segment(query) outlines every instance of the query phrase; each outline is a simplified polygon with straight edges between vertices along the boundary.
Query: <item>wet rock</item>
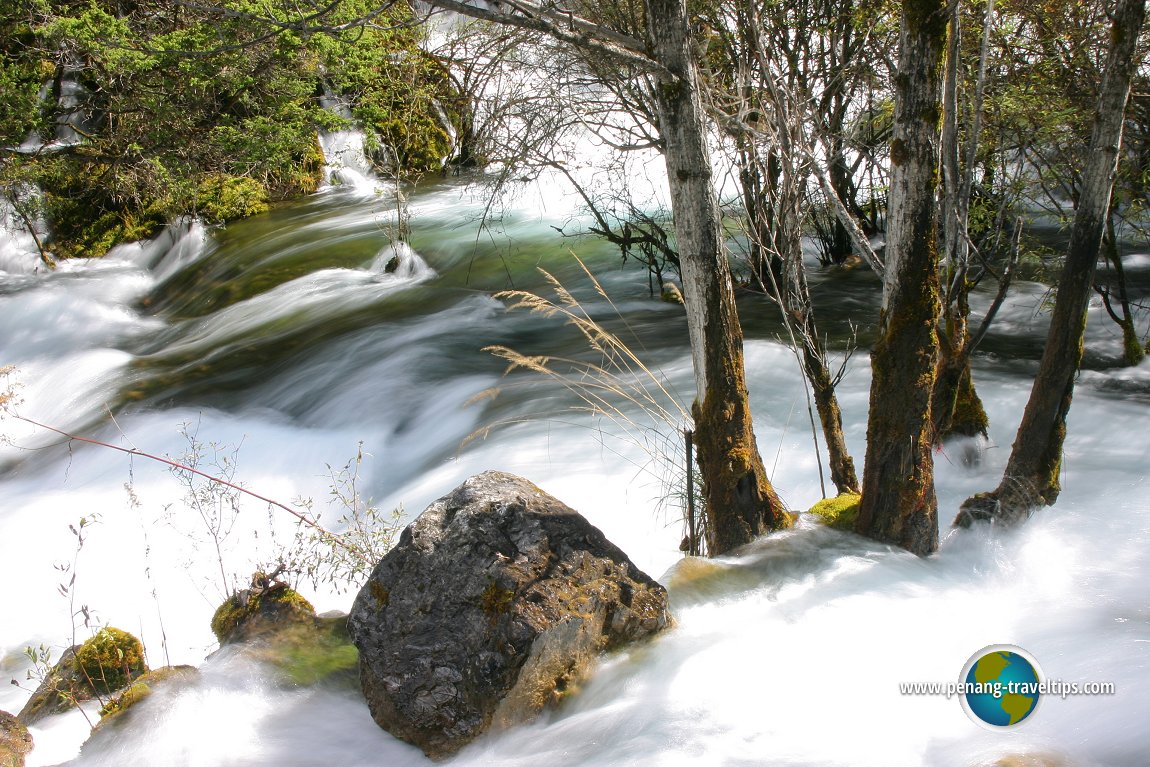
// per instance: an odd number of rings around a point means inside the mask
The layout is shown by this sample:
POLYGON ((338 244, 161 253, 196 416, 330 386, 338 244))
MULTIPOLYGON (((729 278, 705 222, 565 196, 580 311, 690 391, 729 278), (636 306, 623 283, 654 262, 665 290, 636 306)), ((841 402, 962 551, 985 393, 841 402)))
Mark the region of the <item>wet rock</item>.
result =
POLYGON ((81 702, 112 693, 125 687, 147 671, 142 645, 138 639, 129 633, 112 627, 102 629, 81 645, 66 650, 57 663, 48 673, 17 716, 25 724, 29 725, 49 715, 65 712, 81 702))
POLYGON ((330 681, 346 684, 354 683, 359 654, 347 635, 347 614, 327 613, 318 618, 310 603, 274 574, 255 573, 250 588, 235 593, 219 606, 212 620, 212 628, 222 646, 230 646, 256 660, 271 665, 280 671, 284 681, 298 686, 330 681))
POLYGON ((677 304, 681 305, 684 304, 684 299, 680 290, 676 284, 672 282, 664 282, 661 287, 660 298, 665 302, 677 304))
POLYGON ((138 704, 149 697, 158 690, 182 687, 190 684, 199 678, 199 671, 194 667, 186 665, 159 668, 149 671, 136 680, 122 692, 108 700, 100 710, 101 718, 93 732, 100 732, 112 727, 122 726, 130 722, 138 704))
POLYGON ((396 547, 383 558, 355 601, 347 625, 359 650, 361 685, 374 718, 380 726, 437 758, 449 756, 486 730, 529 720, 547 705, 559 699, 583 678, 599 653, 650 637, 671 623, 665 589, 641 571, 581 515, 523 479, 498 471, 475 476, 427 508, 403 533, 396 547))
POLYGON ((286 583, 278 579, 278 572, 268 576, 260 571, 253 575, 250 588, 240 590, 228 597, 216 610, 211 621, 211 627, 221 646, 242 643, 268 637, 282 632, 288 627, 300 625, 311 627, 316 624, 316 614, 311 604, 286 583))
POLYGON ((0 711, 0 767, 24 767, 26 754, 32 751, 34 746, 32 737, 25 725, 13 715, 4 711, 0 711))
POLYGON ((998 758, 988 767, 1073 767, 1073 763, 1062 754, 1047 751, 1037 752, 1031 752, 1011 754, 998 758))

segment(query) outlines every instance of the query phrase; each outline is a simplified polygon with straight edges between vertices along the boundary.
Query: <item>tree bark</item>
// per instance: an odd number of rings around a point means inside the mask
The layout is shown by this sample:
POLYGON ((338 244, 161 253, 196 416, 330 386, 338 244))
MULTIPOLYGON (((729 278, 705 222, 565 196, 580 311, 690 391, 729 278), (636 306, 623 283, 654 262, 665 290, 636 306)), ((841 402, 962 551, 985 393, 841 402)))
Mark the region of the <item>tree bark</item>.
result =
POLYGON ((944 286, 943 316, 940 322, 940 364, 932 398, 933 439, 936 445, 955 433, 970 436, 986 433, 989 424, 987 415, 974 386, 970 362, 973 350, 969 328, 969 295, 971 284, 968 276, 970 255, 969 232, 969 209, 981 122, 993 11, 993 0, 987 0, 978 72, 974 87, 974 98, 969 110, 971 118, 963 160, 960 164, 959 119, 959 83, 961 28, 960 6, 956 2, 950 9, 950 38, 947 50, 943 98, 942 163, 944 186, 943 204, 944 286))
POLYGON ((1138 335, 1127 287, 1127 282, 1119 248, 1114 223, 1114 213, 1107 215, 1106 229, 1103 239, 1103 256, 1114 274, 1114 285, 1118 293, 1118 308, 1122 311, 1120 316, 1114 307, 1114 301, 1110 287, 1095 286, 1103 300, 1105 309, 1111 318, 1121 329, 1123 338, 1123 363, 1127 366, 1136 366, 1144 359, 1146 352, 1138 335))
POLYGON ((683 286, 698 397, 693 407, 699 463, 703 477, 708 523, 708 552, 713 555, 724 554, 766 532, 790 525, 790 517, 768 480, 754 435, 745 381, 741 327, 736 312, 732 282, 725 251, 697 73, 690 42, 686 9, 683 0, 647 0, 647 21, 653 56, 673 77, 657 76, 656 99, 683 279, 683 286))
POLYGON ((1118 162, 1126 105, 1134 72, 1137 40, 1145 18, 1145 0, 1118 0, 1111 32, 1111 43, 1094 120, 1080 196, 1043 355, 1002 481, 994 492, 976 495, 964 502, 955 523, 964 527, 977 520, 989 520, 1001 524, 1014 524, 1026 518, 1037 506, 1054 504, 1060 492, 1060 471, 1067 416, 1083 352, 1083 340, 1095 266, 1098 259, 1118 162))
POLYGON ((939 165, 939 123, 941 107, 941 64, 947 29, 946 3, 941 0, 903 0, 894 131, 892 142, 887 258, 879 336, 872 357, 872 379, 862 497, 855 531, 876 539, 899 545, 919 555, 931 554, 938 546, 937 505, 933 483, 931 400, 939 356, 937 325, 940 308, 938 268, 938 216, 935 195, 939 165))
POLYGON ((594 56, 604 57, 644 73, 654 81, 658 128, 663 143, 682 278, 697 396, 693 409, 699 467, 703 476, 707 523, 707 545, 710 555, 721 555, 771 530, 791 525, 792 519, 769 482, 754 436, 745 381, 741 327, 736 312, 732 280, 725 250, 698 78, 684 0, 647 0, 647 41, 643 42, 559 9, 524 0, 482 8, 457 0, 428 0, 429 5, 497 23, 538 31, 594 56))

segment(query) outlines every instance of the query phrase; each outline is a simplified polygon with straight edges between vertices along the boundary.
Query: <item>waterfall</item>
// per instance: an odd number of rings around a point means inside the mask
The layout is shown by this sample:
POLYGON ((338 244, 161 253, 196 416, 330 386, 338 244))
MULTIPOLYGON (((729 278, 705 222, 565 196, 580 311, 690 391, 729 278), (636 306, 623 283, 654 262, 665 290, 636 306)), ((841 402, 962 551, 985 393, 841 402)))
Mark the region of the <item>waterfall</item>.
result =
MULTIPOLYGON (((348 189, 360 194, 371 195, 379 194, 386 186, 376 177, 365 150, 365 133, 357 127, 336 131, 320 131, 319 140, 326 162, 323 172, 324 184, 320 189, 348 189)), ((349 121, 353 119, 347 103, 328 90, 321 99, 321 106, 349 121)))
POLYGON ((93 115, 84 106, 87 91, 76 79, 77 68, 66 67, 58 81, 48 81, 42 85, 39 94, 39 102, 44 103, 50 101, 54 89, 58 86, 59 91, 56 101, 58 113, 52 137, 46 142, 38 131, 32 130, 16 150, 28 154, 57 150, 81 143, 83 139, 83 134, 93 130, 93 115))
MULTIPOLYGON (((38 271, 42 266, 37 237, 42 242, 47 233, 47 227, 41 219, 31 222, 35 232, 31 232, 23 217, 18 213, 13 203, 6 195, 0 194, 0 271, 12 274, 29 274, 38 271)), ((29 187, 18 189, 13 193, 25 196, 39 196, 39 191, 29 187)))

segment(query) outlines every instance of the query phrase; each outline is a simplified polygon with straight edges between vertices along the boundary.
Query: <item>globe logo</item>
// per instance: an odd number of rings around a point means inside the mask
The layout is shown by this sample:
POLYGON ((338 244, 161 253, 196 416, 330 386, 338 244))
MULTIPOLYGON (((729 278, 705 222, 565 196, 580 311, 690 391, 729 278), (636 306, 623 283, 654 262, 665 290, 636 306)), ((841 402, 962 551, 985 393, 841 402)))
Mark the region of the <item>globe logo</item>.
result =
POLYGON ((1027 720, 1036 709, 1045 688, 1045 678, 1035 658, 1020 647, 1000 644, 986 647, 975 653, 964 666, 959 681, 961 705, 972 720, 989 729, 1003 729, 1017 726, 1027 720))

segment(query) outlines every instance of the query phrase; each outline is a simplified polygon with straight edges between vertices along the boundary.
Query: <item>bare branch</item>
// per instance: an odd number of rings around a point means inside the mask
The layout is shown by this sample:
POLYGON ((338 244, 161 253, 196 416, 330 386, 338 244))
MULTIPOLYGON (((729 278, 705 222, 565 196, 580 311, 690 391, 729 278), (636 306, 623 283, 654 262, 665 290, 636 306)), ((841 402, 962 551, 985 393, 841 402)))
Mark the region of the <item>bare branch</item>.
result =
POLYGON ((569 13, 547 9, 526 0, 502 1, 496 4, 497 10, 477 7, 461 0, 427 0, 428 4, 436 8, 454 12, 476 19, 542 33, 587 52, 605 55, 644 71, 656 74, 661 78, 673 81, 676 77, 647 53, 645 44, 638 39, 614 31, 569 13), (508 7, 512 12, 501 10, 508 7))

